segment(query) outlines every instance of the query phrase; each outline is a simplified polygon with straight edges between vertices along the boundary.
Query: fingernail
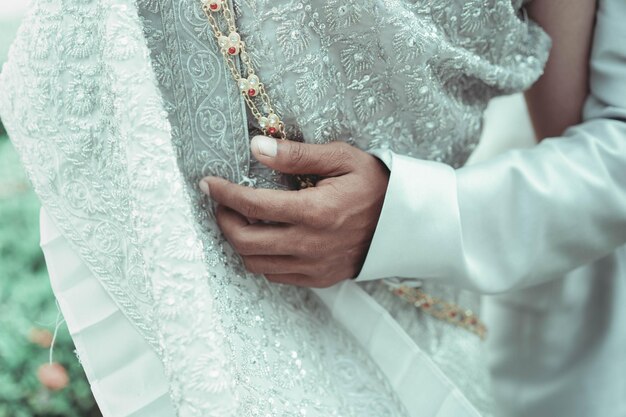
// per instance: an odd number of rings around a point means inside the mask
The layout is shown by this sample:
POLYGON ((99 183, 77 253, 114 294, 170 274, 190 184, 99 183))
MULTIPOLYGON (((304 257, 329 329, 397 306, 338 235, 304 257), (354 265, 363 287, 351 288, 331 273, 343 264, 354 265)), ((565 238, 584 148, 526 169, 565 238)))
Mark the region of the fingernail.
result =
POLYGON ((199 182, 199 186, 202 192, 206 194, 208 196, 210 196, 210 193, 208 181, 202 180, 199 182))
POLYGON ((255 136, 252 140, 252 146, 256 148, 260 154, 271 158, 276 157, 277 153, 277 147, 278 145, 276 140, 265 136, 255 136))

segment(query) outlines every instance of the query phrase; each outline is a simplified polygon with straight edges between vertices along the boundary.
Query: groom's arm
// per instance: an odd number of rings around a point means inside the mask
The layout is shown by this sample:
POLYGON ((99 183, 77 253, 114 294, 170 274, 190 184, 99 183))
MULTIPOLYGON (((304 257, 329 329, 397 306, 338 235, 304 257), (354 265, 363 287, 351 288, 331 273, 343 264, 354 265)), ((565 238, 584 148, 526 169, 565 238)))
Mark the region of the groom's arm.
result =
POLYGON ((590 71, 590 94, 585 104, 582 123, 569 129, 560 137, 546 140, 531 150, 511 151, 490 161, 454 171, 445 165, 425 162, 381 151, 377 154, 391 169, 389 187, 376 231, 363 268, 357 279, 363 280, 394 276, 429 278, 488 293, 501 292, 558 277, 577 267, 605 256, 626 242, 626 47, 626 30, 622 23, 626 16, 626 3, 620 0, 601 1, 598 11, 590 71))

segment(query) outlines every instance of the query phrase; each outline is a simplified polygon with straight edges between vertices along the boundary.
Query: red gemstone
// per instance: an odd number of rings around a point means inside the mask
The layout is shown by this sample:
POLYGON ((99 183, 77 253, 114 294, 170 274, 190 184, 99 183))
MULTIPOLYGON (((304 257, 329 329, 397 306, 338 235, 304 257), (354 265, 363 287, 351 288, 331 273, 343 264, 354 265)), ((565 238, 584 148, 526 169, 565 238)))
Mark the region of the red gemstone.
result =
POLYGON ((426 309, 430 308, 431 305, 429 304, 431 303, 425 302, 422 304, 422 308, 426 309))
POLYGON ((271 135, 274 135, 277 131, 278 130, 274 127, 270 127, 269 126, 268 131, 271 135))
POLYGON ((248 95, 251 96, 255 96, 257 92, 256 91, 256 90, 252 88, 248 90, 248 95))
POLYGON ((212 3, 209 5, 210 9, 214 11, 218 9, 218 4, 216 3, 212 3))
POLYGON ((457 314, 456 312, 452 311, 449 313, 449 317, 451 318, 455 318, 457 314))
POLYGON ((477 320, 475 318, 471 318, 469 322, 470 322, 471 325, 475 325, 477 324, 477 320))
POLYGON ((235 55, 237 51, 238 50, 234 47, 230 47, 228 50, 228 53, 231 55, 235 55))

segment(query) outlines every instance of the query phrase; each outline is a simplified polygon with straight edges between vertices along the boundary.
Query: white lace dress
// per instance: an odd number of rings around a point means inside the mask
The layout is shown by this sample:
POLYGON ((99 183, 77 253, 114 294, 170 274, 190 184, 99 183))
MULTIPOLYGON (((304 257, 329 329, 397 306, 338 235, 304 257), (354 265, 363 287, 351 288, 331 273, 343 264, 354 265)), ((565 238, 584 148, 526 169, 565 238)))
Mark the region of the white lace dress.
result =
MULTIPOLYGON (((269 284, 263 278, 248 274, 215 225, 210 204, 197 189, 197 180, 208 173, 267 187, 282 187, 283 179, 250 161, 248 140, 257 128, 224 66, 198 2, 192 0, 88 0, 36 1, 18 36, 0 80, 0 112, 43 203, 42 242, 56 294, 105 417, 138 416, 477 416, 491 412, 478 337, 424 316, 374 283, 361 287, 351 281, 319 292, 269 284)), ((490 97, 527 88, 540 74, 548 51, 549 39, 508 0, 452 2, 298 0, 273 2, 244 0, 235 2, 239 23, 253 60, 293 138, 314 142, 345 140, 364 149, 387 147, 400 153, 462 166, 479 138, 482 111, 490 97)), ((465 306, 476 301, 466 293, 430 287, 465 306)))

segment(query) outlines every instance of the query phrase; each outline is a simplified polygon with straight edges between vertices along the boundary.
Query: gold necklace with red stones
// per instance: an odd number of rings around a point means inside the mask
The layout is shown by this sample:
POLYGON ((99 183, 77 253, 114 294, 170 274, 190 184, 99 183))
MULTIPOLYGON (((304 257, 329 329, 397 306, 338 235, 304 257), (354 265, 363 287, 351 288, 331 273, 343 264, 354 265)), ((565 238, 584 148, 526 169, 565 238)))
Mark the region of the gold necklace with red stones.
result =
MULTIPOLYGON (((264 85, 256 74, 249 56, 246 50, 246 45, 238 32, 234 16, 227 0, 204 0, 203 9, 217 41, 218 46, 230 71, 242 94, 248 107, 257 121, 264 134, 283 140, 287 140, 284 124, 276 113, 264 85), (241 73, 235 61, 238 55, 245 68, 245 75, 241 73), (222 25, 227 35, 220 26, 219 17, 223 18, 222 25)), ((295 175, 295 187, 300 188, 314 187, 318 177, 311 175, 295 175)))
POLYGON ((258 122, 264 133, 285 140, 284 125, 274 110, 270 99, 265 90, 264 85, 256 74, 246 49, 246 44, 242 40, 240 34, 238 33, 233 13, 230 8, 227 0, 205 0, 203 7, 220 49, 231 72, 249 108, 258 122), (239 56, 248 75, 241 74, 235 62, 235 56, 239 56), (223 32, 217 19, 219 16, 223 17, 228 34, 223 32), (256 102, 261 101, 261 108, 267 112, 262 112, 256 102))
MULTIPOLYGON (((248 107, 259 124, 264 134, 283 140, 287 139, 285 132, 285 126, 276 113, 264 85, 256 74, 246 48, 246 44, 242 41, 235 22, 235 18, 228 4, 228 0, 204 0, 202 7, 212 29, 225 61, 248 107), (245 67, 245 75, 241 74, 234 61, 238 55, 245 67), (223 32, 218 21, 219 17, 223 17, 225 29, 229 34, 223 32)), ((296 188, 303 188, 314 187, 318 179, 316 175, 294 175, 296 188)))
MULTIPOLYGON (((246 49, 246 45, 238 32, 234 16, 227 0, 204 0, 203 8, 226 63, 244 98, 247 105, 264 133, 282 140, 286 140, 285 127, 273 107, 264 85, 256 74, 246 49), (235 62, 238 55, 245 67, 246 75, 242 75, 235 62), (227 35, 222 31, 218 17, 224 18, 222 24, 227 31, 227 35)), ((470 331, 484 339, 486 332, 486 327, 472 311, 464 309, 457 305, 429 295, 419 289, 405 285, 394 285, 387 283, 391 291, 397 296, 410 303, 424 312, 438 319, 470 331)), ((305 188, 315 186, 316 177, 295 175, 298 188, 305 188)))
POLYGON ((387 282, 388 288, 395 295, 419 309, 425 313, 455 326, 463 328, 475 334, 484 340, 488 331, 485 325, 473 311, 463 308, 453 303, 448 302, 440 298, 431 296, 419 288, 403 284, 398 284, 391 282, 387 282))

